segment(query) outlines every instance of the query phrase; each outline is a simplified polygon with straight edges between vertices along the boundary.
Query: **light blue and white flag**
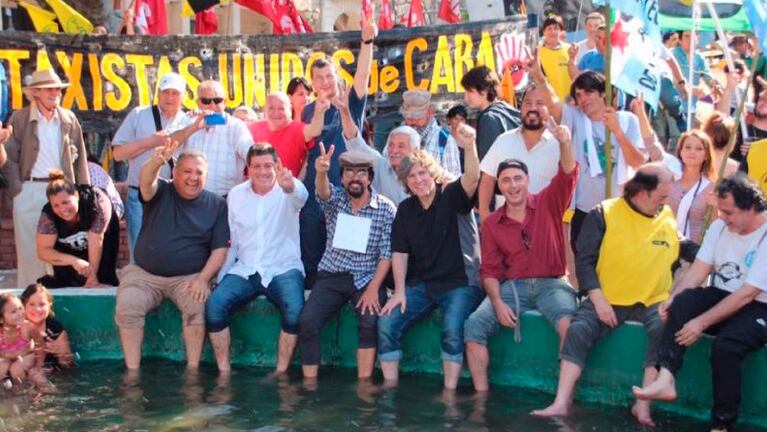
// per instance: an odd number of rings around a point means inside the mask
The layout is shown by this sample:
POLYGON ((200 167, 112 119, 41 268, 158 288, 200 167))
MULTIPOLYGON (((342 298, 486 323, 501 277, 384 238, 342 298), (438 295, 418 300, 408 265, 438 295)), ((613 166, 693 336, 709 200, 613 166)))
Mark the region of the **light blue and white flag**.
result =
MULTIPOLYGON (((628 15, 641 20, 643 24, 644 31, 653 42, 658 44, 662 43, 662 37, 658 21, 659 11, 658 0, 611 0, 610 3, 611 8, 628 15)), ((606 4, 606 0, 592 0, 593 5, 603 6, 606 4)), ((760 0, 746 0, 749 1, 762 1, 760 0)))
POLYGON ((767 4, 765 4, 764 0, 744 0, 743 6, 747 16, 751 24, 752 31, 758 41, 760 41, 762 52, 767 54, 767 4))

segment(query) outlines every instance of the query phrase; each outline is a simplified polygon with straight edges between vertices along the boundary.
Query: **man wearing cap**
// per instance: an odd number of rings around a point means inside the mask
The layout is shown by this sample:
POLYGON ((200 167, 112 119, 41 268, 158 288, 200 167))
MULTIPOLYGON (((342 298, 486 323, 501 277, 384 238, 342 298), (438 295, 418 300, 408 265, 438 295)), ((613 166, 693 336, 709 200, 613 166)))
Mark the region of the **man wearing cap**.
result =
POLYGON ((359 341, 357 354, 358 378, 369 378, 372 374, 376 355, 378 314, 387 294, 382 286, 391 266, 391 230, 396 208, 390 200, 378 194, 370 185, 374 176, 372 157, 357 151, 347 151, 340 156, 342 189, 330 184, 328 177, 334 146, 325 151, 324 145, 319 143, 320 154, 315 165, 317 174, 315 183, 316 197, 324 213, 327 230, 327 244, 318 268, 318 273, 310 295, 299 318, 299 341, 304 377, 312 379, 317 377, 320 360, 320 344, 319 337, 322 326, 349 300, 354 304, 357 312, 359 341))
POLYGON ((515 336, 519 337, 521 314, 529 310, 538 310, 555 328, 562 342, 576 308, 576 292, 566 281, 566 247, 561 222, 574 191, 578 175, 578 168, 574 157, 569 130, 566 126, 554 126, 552 118, 547 118, 548 132, 557 145, 556 152, 559 158, 555 176, 539 193, 530 193, 531 177, 526 163, 516 159, 506 159, 498 164, 495 175, 498 180, 498 187, 505 199, 505 204, 485 218, 482 225, 482 260, 479 272, 487 297, 466 321, 464 328, 467 358, 476 391, 488 391, 488 338, 501 326, 515 328, 515 336))
POLYGON ((201 82, 197 90, 197 101, 199 112, 196 116, 186 116, 179 127, 172 134, 172 139, 182 144, 185 149, 196 150, 206 155, 209 166, 208 181, 205 186, 207 190, 225 197, 232 188, 243 181, 247 155, 248 151, 254 144, 253 138, 244 122, 224 112, 226 99, 224 89, 220 82, 210 80, 201 82))
POLYGON ((80 124, 74 113, 60 106, 63 88, 69 87, 69 83, 63 83, 52 69, 33 72, 28 85, 24 89, 25 94, 31 102, 29 106, 13 113, 9 122, 10 135, 5 143, 8 160, 2 170, 8 182, 8 193, 13 197, 13 215, 17 263, 17 285, 24 286, 33 283, 46 273, 45 263, 38 259, 36 243, 36 226, 40 210, 47 202, 46 191, 50 169, 61 169, 69 181, 78 184, 90 184, 86 150, 80 124))
MULTIPOLYGON (((184 117, 181 107, 186 88, 186 81, 177 73, 167 73, 161 77, 158 86, 158 104, 149 106, 137 107, 131 110, 117 131, 112 141, 113 151, 113 156, 116 161, 128 161, 129 166, 127 180, 128 188, 126 207, 127 232, 128 244, 132 261, 135 247, 142 221, 143 209, 139 199, 139 174, 142 166, 152 155, 156 147, 164 145, 167 129, 184 117)), ((161 178, 169 178, 172 167, 170 163, 161 169, 160 174, 161 178)))
POLYGON ((403 104, 400 111, 404 118, 404 124, 413 128, 418 132, 421 138, 421 148, 430 153, 440 166, 454 178, 458 178, 461 174, 460 155, 458 147, 449 130, 441 127, 434 116, 434 109, 430 103, 431 95, 428 91, 419 89, 403 92, 403 104))

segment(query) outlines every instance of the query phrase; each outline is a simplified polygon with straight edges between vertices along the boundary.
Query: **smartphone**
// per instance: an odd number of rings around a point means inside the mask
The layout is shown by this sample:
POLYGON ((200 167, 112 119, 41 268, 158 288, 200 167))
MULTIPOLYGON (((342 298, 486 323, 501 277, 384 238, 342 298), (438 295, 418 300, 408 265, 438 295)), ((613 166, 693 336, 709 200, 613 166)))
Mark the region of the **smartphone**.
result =
POLYGON ((213 113, 205 116, 205 122, 206 126, 226 125, 226 118, 223 114, 219 113, 213 113))

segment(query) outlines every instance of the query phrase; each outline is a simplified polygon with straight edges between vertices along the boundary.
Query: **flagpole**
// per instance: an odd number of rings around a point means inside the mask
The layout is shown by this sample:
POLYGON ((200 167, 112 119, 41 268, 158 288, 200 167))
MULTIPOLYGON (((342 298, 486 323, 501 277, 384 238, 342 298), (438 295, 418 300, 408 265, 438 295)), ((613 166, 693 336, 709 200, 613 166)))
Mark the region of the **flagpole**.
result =
MULTIPOLYGON (((731 154, 736 142, 737 134, 731 133, 727 145, 724 151, 724 156, 718 168, 716 187, 722 182, 725 170, 728 160, 728 155, 731 154)), ((697 241, 698 244, 701 244, 703 238, 711 223, 714 207, 708 204, 705 214, 703 228, 697 241)), ((740 121, 743 113, 748 91, 751 85, 750 81, 740 95, 740 100, 735 115, 736 122, 740 121)), ((758 61, 754 61, 751 66, 750 77, 755 74, 758 61)), ((757 43, 754 59, 757 58, 761 51, 757 43)))
POLYGON ((684 54, 687 56, 688 64, 688 83, 690 87, 690 90, 688 94, 687 107, 687 130, 692 129, 692 122, 694 115, 692 111, 692 107, 694 80, 693 82, 694 72, 694 55, 696 47, 696 24, 700 19, 700 9, 698 0, 693 0, 692 9, 692 22, 690 46, 690 52, 684 54))
POLYGON ((4 15, 5 15, 2 9, 3 5, 2 4, 2 0, 0 0, 0 31, 2 31, 4 30, 3 19, 4 15))
MULTIPOLYGON (((734 62, 728 46, 726 37, 717 12, 711 0, 705 0, 705 3, 712 18, 715 26, 715 30, 717 35, 724 45, 722 48, 723 52, 728 68, 731 72, 735 72, 734 62)), ((745 117, 741 117, 740 122, 741 134, 744 138, 748 136, 747 127, 745 117)), ((740 94, 735 90, 736 102, 737 106, 740 102, 740 94)))
MULTIPOLYGON (((611 53, 612 49, 611 40, 613 21, 612 11, 610 5, 610 0, 606 0, 605 5, 607 12, 608 31, 605 40, 606 44, 605 49, 605 99, 606 108, 612 108, 612 104, 613 96, 611 80, 611 53)), ((612 152, 611 133, 609 129, 605 126, 605 199, 612 199, 612 152)))

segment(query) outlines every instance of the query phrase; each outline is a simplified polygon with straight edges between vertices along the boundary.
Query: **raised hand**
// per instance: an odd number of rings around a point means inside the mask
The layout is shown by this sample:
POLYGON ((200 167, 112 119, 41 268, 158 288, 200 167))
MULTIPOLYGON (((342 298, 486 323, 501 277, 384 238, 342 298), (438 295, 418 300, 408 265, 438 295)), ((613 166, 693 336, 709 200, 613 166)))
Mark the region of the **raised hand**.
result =
POLYGON ((3 128, 3 124, 4 123, 0 122, 0 145, 1 145, 10 137, 13 132, 13 127, 9 126, 5 128, 3 128))
POLYGON ((579 48, 578 44, 572 44, 568 50, 569 59, 574 62, 577 57, 579 52, 579 48))
POLYGON ((165 138, 164 144, 158 146, 155 150, 154 157, 157 162, 167 163, 173 156, 180 145, 178 141, 171 140, 170 136, 165 138))
POLYGON ((646 115, 645 110, 645 102, 644 97, 642 92, 637 92, 636 97, 631 101, 630 106, 631 111, 638 117, 646 115))
POLYGON ((544 83, 546 80, 541 64, 539 56, 537 46, 531 54, 526 46, 525 48, 529 55, 525 67, 525 69, 534 82, 539 83, 544 83))
POLYGON ((317 173, 320 174, 320 173, 325 174, 329 171, 333 154, 335 150, 335 146, 331 144, 331 145, 327 151, 325 149, 324 143, 320 142, 319 145, 320 154, 315 163, 315 168, 317 173))
POLYGON ((564 125, 557 125, 552 117, 548 117, 548 118, 545 124, 547 129, 550 131, 557 141, 561 144, 569 145, 571 142, 571 135, 570 131, 568 127, 564 125))
POLYGON ((292 193, 295 189, 294 178, 290 170, 284 167, 281 161, 278 161, 275 169, 276 179, 277 183, 280 187, 285 193, 292 193))
POLYGON ((351 87, 347 86, 345 82, 341 81, 339 85, 339 89, 338 91, 331 101, 333 106, 334 106, 340 111, 349 111, 349 96, 351 91, 351 87))
POLYGON ((361 38, 363 42, 376 38, 378 34, 378 29, 374 19, 375 13, 375 7, 371 2, 371 7, 369 13, 365 14, 362 18, 360 23, 361 31, 361 38))
POLYGON ((463 122, 455 127, 451 127, 451 133, 455 140, 457 144, 460 148, 464 149, 474 144, 476 140, 476 130, 463 122))

